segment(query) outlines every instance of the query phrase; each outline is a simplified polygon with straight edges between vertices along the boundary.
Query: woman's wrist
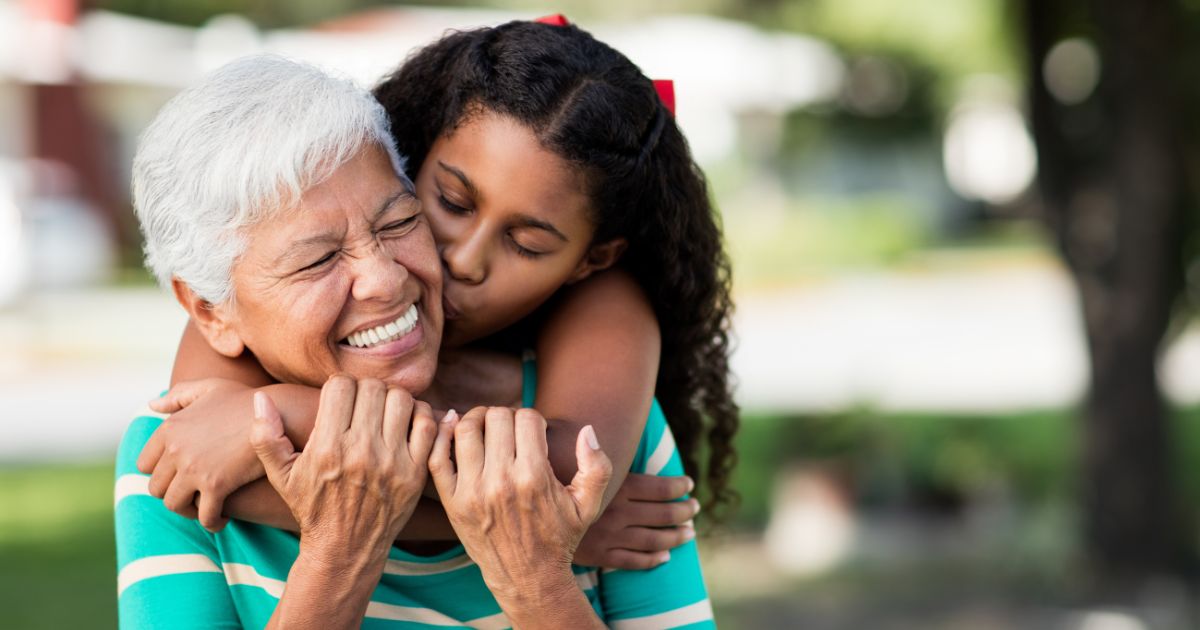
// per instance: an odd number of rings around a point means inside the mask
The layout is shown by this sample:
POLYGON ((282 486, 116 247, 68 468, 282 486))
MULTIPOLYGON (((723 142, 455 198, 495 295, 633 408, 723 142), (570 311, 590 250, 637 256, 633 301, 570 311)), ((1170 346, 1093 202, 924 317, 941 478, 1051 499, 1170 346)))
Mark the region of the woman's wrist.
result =
POLYGON ((569 567, 562 571, 555 571, 538 578, 524 581, 510 589, 498 589, 501 593, 492 592, 514 628, 524 629, 569 627, 574 628, 603 627, 593 608, 579 587, 569 567))

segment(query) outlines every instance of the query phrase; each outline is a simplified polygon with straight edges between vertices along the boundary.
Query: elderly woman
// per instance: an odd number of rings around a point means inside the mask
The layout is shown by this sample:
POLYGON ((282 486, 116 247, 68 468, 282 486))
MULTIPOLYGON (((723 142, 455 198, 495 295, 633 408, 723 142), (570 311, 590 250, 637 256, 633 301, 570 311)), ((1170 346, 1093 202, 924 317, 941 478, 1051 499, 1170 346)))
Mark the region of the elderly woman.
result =
POLYGON ((145 476, 136 473, 135 459, 160 420, 141 416, 129 428, 118 453, 116 512, 121 623, 128 627, 354 626, 388 621, 477 627, 599 625, 598 616, 576 585, 569 563, 574 548, 597 513, 611 468, 589 429, 581 432, 577 446, 580 473, 568 488, 557 482, 547 461, 544 419, 530 410, 477 409, 458 422, 452 414, 437 429, 429 406, 411 399, 432 381, 442 327, 440 273, 432 239, 390 138, 383 110, 368 93, 304 65, 262 56, 231 63, 168 103, 142 139, 134 169, 135 204, 147 241, 148 262, 163 283, 168 283, 212 348, 228 357, 250 352, 279 381, 323 387, 316 425, 303 454, 294 452, 270 398, 258 395, 253 442, 271 481, 299 524, 300 535, 236 520, 217 534, 171 512, 147 492, 145 476), (447 515, 475 564, 465 571, 461 552, 421 559, 392 546, 426 484, 428 466, 432 466, 447 515), (331 244, 346 254, 334 273, 314 273, 307 255, 331 244), (381 326, 391 333, 388 342, 363 349, 342 342, 352 334, 381 326), (499 494, 488 479, 521 478, 499 494), (452 432, 457 435, 454 461, 450 456, 452 432))

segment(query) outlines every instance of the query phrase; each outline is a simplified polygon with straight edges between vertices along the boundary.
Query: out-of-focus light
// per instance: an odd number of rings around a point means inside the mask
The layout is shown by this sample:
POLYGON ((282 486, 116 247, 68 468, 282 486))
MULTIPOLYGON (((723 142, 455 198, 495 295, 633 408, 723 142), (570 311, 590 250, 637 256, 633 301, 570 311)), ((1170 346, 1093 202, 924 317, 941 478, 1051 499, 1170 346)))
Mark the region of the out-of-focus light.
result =
POLYGON ((1030 185, 1036 173, 1036 151, 1022 115, 1012 104, 998 100, 969 100, 956 108, 950 117, 944 137, 943 152, 944 167, 949 184, 960 195, 969 199, 976 199, 999 205, 1012 201, 1030 185))
POLYGON ((764 536, 765 545, 772 563, 786 573, 799 576, 811 576, 823 573, 837 566, 850 552, 855 536, 855 523, 846 499, 829 476, 810 471, 788 473, 782 480, 774 498, 771 517, 764 536))
POLYGON ((1044 60, 1042 70, 1043 78, 1048 90, 1055 99, 1064 104, 1071 105, 1081 103, 1093 93, 1099 81, 1101 68, 1100 57, 1096 47, 1088 40, 1081 38, 1069 38, 1061 41, 1052 47, 1044 60))
POLYGON ((207 73, 216 69, 237 58, 259 52, 262 48, 261 36, 255 24, 244 16, 233 14, 226 14, 213 17, 196 32, 195 51, 197 65, 201 73, 207 73))
POLYGON ((1147 630, 1147 625, 1137 618, 1129 614, 1113 611, 1089 611, 1081 616, 1076 626, 1077 630, 1147 630))
POLYGON ((894 61, 881 57, 863 57, 852 65, 845 84, 844 100, 851 109, 866 116, 879 117, 893 114, 903 106, 908 96, 908 81, 904 69, 894 61))
POLYGON ((22 287, 25 275, 22 236, 22 226, 21 215, 16 204, 15 193, 10 184, 4 171, 0 169, 0 305, 7 304, 14 300, 22 287))

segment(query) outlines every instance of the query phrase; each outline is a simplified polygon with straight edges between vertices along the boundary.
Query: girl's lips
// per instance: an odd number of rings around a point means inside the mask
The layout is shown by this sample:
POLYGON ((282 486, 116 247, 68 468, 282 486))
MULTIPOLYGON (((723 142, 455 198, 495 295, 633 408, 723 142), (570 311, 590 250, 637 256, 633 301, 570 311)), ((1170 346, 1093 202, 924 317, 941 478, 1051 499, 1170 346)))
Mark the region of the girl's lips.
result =
POLYGON ((449 320, 457 319, 461 313, 457 310, 447 297, 443 296, 443 313, 444 319, 449 320))

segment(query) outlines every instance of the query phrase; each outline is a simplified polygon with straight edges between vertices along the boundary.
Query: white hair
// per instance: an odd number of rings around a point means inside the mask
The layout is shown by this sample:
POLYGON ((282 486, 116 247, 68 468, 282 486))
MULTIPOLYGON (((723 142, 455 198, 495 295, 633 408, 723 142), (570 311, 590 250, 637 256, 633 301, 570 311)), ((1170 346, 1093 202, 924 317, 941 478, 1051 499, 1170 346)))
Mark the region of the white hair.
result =
POLYGON ((384 109, 371 94, 348 79, 336 78, 315 67, 272 55, 255 55, 230 62, 176 96, 162 109, 141 137, 133 165, 132 183, 134 207, 145 238, 146 263, 164 287, 176 276, 207 302, 218 305, 232 297, 231 271, 246 244, 240 231, 297 205, 304 191, 319 184, 367 146, 378 145, 385 149, 397 174, 407 182, 384 109))

